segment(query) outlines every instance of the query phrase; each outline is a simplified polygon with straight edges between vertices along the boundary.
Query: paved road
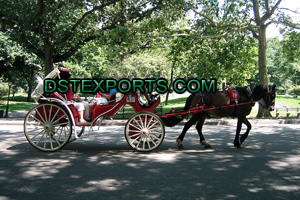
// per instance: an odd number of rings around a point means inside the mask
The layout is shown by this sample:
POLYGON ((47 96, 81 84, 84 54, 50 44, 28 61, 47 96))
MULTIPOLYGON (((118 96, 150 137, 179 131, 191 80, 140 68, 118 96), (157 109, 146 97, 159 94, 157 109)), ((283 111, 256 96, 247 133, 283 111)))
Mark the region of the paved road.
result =
POLYGON ((156 151, 148 153, 133 152, 125 141, 123 134, 124 126, 105 126, 98 132, 92 133, 89 138, 71 143, 64 147, 62 151, 51 153, 43 153, 31 147, 23 135, 22 126, 1 126, 0 127, 0 200, 13 199, 130 199, 198 199, 202 200, 217 199, 300 199, 300 125, 253 125, 252 132, 242 149, 235 149, 232 144, 235 130, 235 126, 226 126, 208 125, 204 127, 205 136, 214 149, 206 150, 199 147, 198 137, 193 127, 184 140, 185 150, 176 150, 174 141, 181 131, 182 126, 166 129, 167 133, 164 143, 156 151))

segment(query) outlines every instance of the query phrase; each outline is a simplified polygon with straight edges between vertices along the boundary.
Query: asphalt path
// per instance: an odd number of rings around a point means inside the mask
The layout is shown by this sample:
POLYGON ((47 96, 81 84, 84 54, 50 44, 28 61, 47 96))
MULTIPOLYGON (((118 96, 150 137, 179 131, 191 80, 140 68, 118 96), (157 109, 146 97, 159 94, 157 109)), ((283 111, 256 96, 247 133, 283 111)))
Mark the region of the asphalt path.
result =
POLYGON ((121 199, 197 199, 201 200, 218 199, 300 199, 300 124, 279 125, 259 125, 255 124, 248 138, 241 149, 234 148, 232 143, 234 138, 235 126, 219 125, 204 125, 204 134, 208 142, 212 145, 213 149, 205 149, 199 146, 199 139, 194 126, 188 132, 184 141, 184 150, 177 150, 175 142, 176 138, 181 132, 182 126, 176 126, 172 128, 166 128, 166 137, 161 146, 153 152, 143 153, 133 151, 126 142, 123 132, 125 126, 105 126, 90 134, 88 138, 67 144, 62 150, 50 153, 41 152, 31 147, 24 137, 22 126, 0 126, 0 200, 15 199, 121 199))

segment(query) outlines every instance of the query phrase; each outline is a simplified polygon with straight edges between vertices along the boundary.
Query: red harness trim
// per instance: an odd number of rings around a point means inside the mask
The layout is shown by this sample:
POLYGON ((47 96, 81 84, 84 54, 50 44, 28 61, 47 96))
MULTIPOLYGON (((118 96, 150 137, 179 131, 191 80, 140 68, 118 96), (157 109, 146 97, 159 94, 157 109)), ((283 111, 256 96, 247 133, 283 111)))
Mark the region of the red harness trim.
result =
POLYGON ((230 87, 227 91, 230 97, 230 103, 236 103, 236 99, 238 102, 240 100, 240 96, 237 90, 235 90, 235 92, 234 92, 230 87), (235 94, 235 93, 237 94, 237 98, 235 94))
POLYGON ((251 102, 247 102, 236 104, 238 105, 234 104, 226 105, 218 107, 213 107, 197 106, 199 107, 192 108, 187 111, 180 112, 174 113, 169 113, 165 114, 162 116, 159 117, 162 118, 166 118, 181 115, 185 115, 189 114, 191 115, 207 111, 218 110, 220 109, 234 107, 243 105, 252 104, 253 104, 252 100, 251 102))

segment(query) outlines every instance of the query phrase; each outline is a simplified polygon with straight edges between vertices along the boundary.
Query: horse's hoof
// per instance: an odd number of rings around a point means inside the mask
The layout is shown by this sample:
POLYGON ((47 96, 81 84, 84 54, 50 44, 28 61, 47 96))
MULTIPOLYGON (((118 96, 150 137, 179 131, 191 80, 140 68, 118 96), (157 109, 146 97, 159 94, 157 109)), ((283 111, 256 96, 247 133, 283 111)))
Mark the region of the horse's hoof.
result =
POLYGON ((205 141, 207 140, 204 140, 200 142, 200 145, 205 147, 206 148, 212 148, 210 144, 207 142, 205 141))
POLYGON ((240 144, 234 144, 234 147, 238 148, 242 148, 242 145, 240 144))
POLYGON ((176 141, 178 149, 183 149, 183 147, 182 140, 179 138, 177 138, 176 141))
POLYGON ((240 148, 242 148, 242 143, 240 142, 235 142, 233 143, 234 147, 235 147, 239 149, 240 148))

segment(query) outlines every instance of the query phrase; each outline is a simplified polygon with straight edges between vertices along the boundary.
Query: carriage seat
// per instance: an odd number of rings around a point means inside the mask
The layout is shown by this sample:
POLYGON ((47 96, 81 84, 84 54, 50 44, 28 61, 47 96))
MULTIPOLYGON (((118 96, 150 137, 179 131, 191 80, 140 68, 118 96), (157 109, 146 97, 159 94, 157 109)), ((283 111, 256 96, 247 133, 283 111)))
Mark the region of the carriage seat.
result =
POLYGON ((110 99, 107 100, 107 99, 103 97, 99 94, 97 92, 96 96, 95 100, 97 100, 93 103, 96 105, 105 105, 113 103, 117 102, 116 101, 116 93, 111 96, 110 99))

